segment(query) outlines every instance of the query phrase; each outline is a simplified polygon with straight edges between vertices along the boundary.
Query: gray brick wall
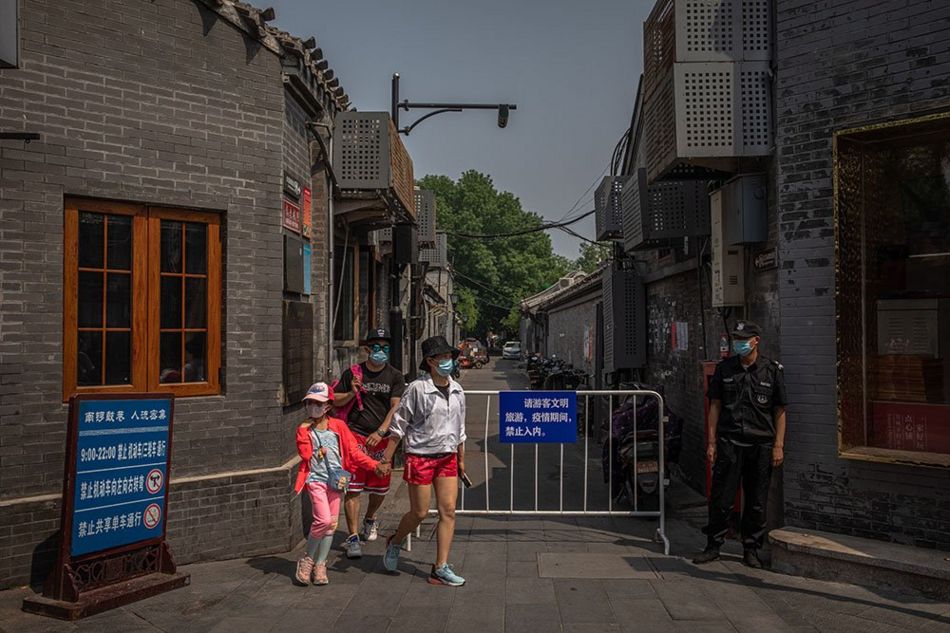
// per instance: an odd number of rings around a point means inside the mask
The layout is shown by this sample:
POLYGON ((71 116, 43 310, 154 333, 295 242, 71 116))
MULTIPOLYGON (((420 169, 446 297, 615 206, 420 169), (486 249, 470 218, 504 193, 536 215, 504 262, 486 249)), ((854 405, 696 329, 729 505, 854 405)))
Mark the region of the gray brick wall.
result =
POLYGON ((601 284, 597 283, 583 293, 557 307, 551 308, 548 314, 548 330, 547 356, 555 355, 579 369, 583 369, 593 380, 594 368, 593 355, 597 347, 591 350, 591 359, 589 363, 584 355, 584 345, 585 327, 591 330, 591 340, 596 343, 596 305, 601 299, 601 284))
POLYGON ((836 2, 785 1, 777 2, 777 178, 781 264, 779 292, 782 321, 782 353, 790 399, 785 486, 786 517, 789 524, 950 550, 950 473, 939 470, 841 460, 837 457, 835 305, 832 136, 835 130, 950 108, 950 5, 936 0, 855 0, 836 2))
MULTIPOLYGON (((56 0, 22 0, 22 68, 0 71, 0 129, 41 132, 39 143, 0 142, 0 421, 0 585, 21 580, 27 572, 22 551, 44 542, 56 528, 46 504, 20 503, 24 497, 60 493, 67 410, 60 400, 62 388, 63 199, 69 195, 187 207, 222 212, 224 221, 223 394, 215 397, 182 398, 177 402, 172 479, 171 540, 182 561, 205 555, 204 532, 236 535, 241 528, 258 534, 238 537, 229 555, 287 547, 287 490, 276 499, 282 510, 248 505, 230 490, 274 490, 264 475, 239 487, 226 476, 214 478, 203 496, 175 483, 184 477, 280 466, 295 452, 280 405, 282 264, 280 198, 283 161, 285 103, 278 56, 199 4, 186 0, 143 2, 56 0), (210 509, 207 517, 193 512, 195 502, 210 509)), ((294 145, 289 159, 301 177, 306 176, 305 151, 294 145)))

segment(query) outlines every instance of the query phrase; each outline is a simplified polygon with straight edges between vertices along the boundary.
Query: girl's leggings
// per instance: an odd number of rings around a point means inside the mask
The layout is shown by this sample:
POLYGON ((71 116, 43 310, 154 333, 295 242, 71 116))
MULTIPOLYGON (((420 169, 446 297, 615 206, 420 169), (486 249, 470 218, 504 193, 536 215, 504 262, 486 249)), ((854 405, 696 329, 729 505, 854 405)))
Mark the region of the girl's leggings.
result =
POLYGON ((310 537, 316 539, 333 534, 336 528, 339 514, 341 499, 341 492, 328 489, 327 484, 320 482, 307 482, 307 488, 311 502, 313 519, 310 530, 310 537))

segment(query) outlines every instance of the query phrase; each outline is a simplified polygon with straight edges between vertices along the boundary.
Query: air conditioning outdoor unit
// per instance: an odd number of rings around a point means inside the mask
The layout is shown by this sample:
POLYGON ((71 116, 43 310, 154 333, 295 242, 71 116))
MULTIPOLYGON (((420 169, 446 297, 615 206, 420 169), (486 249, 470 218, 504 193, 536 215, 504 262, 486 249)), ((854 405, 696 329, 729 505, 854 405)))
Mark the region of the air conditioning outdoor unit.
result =
POLYGON ((631 180, 627 177, 620 177, 610 176, 604 178, 595 192, 595 218, 596 240, 601 241, 622 239, 623 212, 622 203, 622 195, 626 180, 631 180))
POLYGON ((619 370, 641 368, 646 366, 646 295, 643 280, 634 269, 622 269, 611 266, 605 270, 602 287, 604 331, 604 371, 615 372, 619 370))
POLYGON ((434 192, 416 188, 415 193, 416 217, 418 228, 418 238, 420 244, 434 244, 436 240, 436 201, 434 192))

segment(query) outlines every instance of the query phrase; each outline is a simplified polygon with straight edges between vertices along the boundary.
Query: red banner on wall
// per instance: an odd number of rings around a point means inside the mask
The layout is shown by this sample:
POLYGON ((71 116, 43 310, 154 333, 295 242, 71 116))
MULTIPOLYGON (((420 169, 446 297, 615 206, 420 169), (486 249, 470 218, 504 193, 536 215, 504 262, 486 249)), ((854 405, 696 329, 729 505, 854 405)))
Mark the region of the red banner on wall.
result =
POLYGON ((872 431, 871 444, 877 447, 900 450, 945 453, 950 453, 950 405, 881 401, 873 401, 871 405, 872 413, 872 431))
POLYGON ((311 235, 312 218, 311 199, 311 189, 305 187, 302 191, 302 232, 303 236, 309 238, 311 235))
POLYGON ((284 227, 299 234, 301 230, 301 211, 298 205, 285 198, 284 197, 283 202, 282 223, 284 227))

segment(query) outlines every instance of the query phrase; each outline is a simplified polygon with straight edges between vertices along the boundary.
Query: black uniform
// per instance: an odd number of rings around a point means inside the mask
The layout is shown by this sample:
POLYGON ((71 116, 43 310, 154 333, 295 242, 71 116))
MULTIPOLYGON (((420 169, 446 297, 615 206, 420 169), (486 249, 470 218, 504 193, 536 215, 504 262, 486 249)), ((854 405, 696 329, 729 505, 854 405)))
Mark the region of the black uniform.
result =
POLYGON ((708 396, 710 400, 720 400, 722 404, 717 427, 717 451, 713 472, 708 524, 704 530, 708 540, 708 547, 720 547, 724 541, 738 486, 741 478, 744 500, 741 527, 742 542, 746 549, 758 549, 762 546, 766 530, 766 508, 772 465, 772 451, 776 435, 774 409, 788 404, 782 365, 760 355, 752 366, 744 368, 738 355, 719 362, 709 385, 708 396))

